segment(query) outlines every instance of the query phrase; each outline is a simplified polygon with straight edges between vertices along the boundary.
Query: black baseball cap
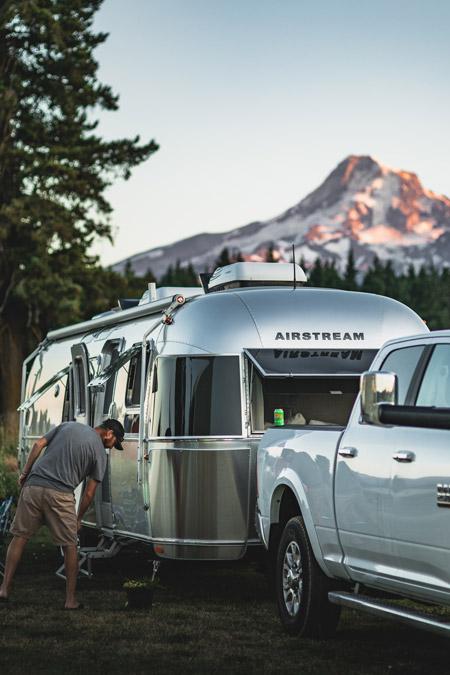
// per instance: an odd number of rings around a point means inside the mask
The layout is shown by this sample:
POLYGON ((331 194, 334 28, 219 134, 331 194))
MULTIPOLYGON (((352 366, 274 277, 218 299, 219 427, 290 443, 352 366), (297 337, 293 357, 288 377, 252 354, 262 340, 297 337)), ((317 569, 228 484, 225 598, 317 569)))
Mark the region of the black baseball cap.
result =
POLYGON ((115 436, 116 440, 114 447, 119 450, 123 450, 122 442, 124 437, 124 429, 122 425, 118 420, 114 419, 106 419, 102 424, 103 427, 107 429, 112 430, 115 436))

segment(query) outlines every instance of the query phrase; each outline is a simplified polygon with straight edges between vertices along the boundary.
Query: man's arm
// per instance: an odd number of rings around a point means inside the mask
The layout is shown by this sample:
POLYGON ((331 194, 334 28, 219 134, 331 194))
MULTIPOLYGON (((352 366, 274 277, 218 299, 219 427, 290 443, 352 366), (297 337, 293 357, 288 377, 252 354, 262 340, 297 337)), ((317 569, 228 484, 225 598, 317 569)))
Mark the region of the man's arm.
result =
POLYGON ((87 509, 93 500, 99 481, 97 481, 91 477, 85 489, 79 506, 77 520, 77 529, 80 530, 81 528, 81 521, 87 509))
POLYGON ((40 455, 43 449, 47 445, 47 441, 45 437, 42 437, 34 443, 32 448, 28 456, 28 458, 23 470, 18 480, 20 487, 23 487, 28 475, 30 472, 35 462, 40 455))

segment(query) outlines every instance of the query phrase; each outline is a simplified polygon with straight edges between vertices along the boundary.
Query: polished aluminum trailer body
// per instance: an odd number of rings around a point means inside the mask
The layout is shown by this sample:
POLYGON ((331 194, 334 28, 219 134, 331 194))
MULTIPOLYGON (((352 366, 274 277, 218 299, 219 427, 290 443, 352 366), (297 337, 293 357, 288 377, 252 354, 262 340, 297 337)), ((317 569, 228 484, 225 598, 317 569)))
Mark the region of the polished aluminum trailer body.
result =
POLYGON ((107 314, 84 323, 53 331, 24 364, 19 461, 23 462, 34 441, 63 420, 74 420, 95 426, 108 417, 117 417, 125 427, 124 450, 109 450, 107 474, 83 523, 112 538, 135 538, 152 544, 155 556, 184 559, 237 559, 259 542, 255 527, 255 461, 257 447, 265 430, 273 424, 273 409, 284 408, 285 424, 345 424, 357 392, 359 374, 368 368, 378 348, 388 339, 423 332, 423 322, 410 309, 393 300, 374 295, 323 289, 280 287, 249 287, 205 293, 191 289, 168 297, 144 302, 133 308, 107 314))

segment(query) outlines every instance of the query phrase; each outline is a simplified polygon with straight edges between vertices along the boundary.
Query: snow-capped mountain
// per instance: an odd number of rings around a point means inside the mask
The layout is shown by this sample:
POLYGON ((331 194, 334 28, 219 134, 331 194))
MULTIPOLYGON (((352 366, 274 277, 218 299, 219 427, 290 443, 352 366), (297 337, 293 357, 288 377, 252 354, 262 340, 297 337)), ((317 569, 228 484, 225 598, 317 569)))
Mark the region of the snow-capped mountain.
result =
POLYGON ((268 249, 273 248, 275 258, 285 262, 291 260, 293 243, 297 262, 302 258, 308 266, 318 258, 335 260, 337 268, 342 270, 352 247, 357 267, 364 272, 376 254, 383 262, 390 258, 397 271, 404 270, 411 262, 416 267, 432 264, 439 268, 450 264, 450 200, 423 188, 415 173, 390 169, 369 156, 349 156, 335 169, 319 187, 297 204, 279 216, 265 222, 255 222, 225 233, 212 234, 204 233, 135 255, 114 265, 113 269, 122 272, 128 261, 137 275, 144 275, 149 268, 158 277, 179 260, 182 265, 191 263, 197 272, 212 270, 223 248, 227 247, 230 254, 239 250, 244 260, 256 261, 264 260, 268 249))

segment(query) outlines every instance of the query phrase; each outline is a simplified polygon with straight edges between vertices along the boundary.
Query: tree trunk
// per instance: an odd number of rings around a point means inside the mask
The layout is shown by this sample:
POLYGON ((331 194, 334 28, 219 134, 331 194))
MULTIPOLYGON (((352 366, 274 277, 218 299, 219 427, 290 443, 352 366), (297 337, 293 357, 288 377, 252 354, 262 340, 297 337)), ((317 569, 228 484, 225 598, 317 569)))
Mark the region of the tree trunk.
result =
POLYGON ((19 430, 19 414, 17 410, 21 400, 22 363, 28 352, 26 335, 23 323, 18 318, 9 321, 4 316, 4 320, 0 322, 0 408, 4 433, 17 437, 19 430))

